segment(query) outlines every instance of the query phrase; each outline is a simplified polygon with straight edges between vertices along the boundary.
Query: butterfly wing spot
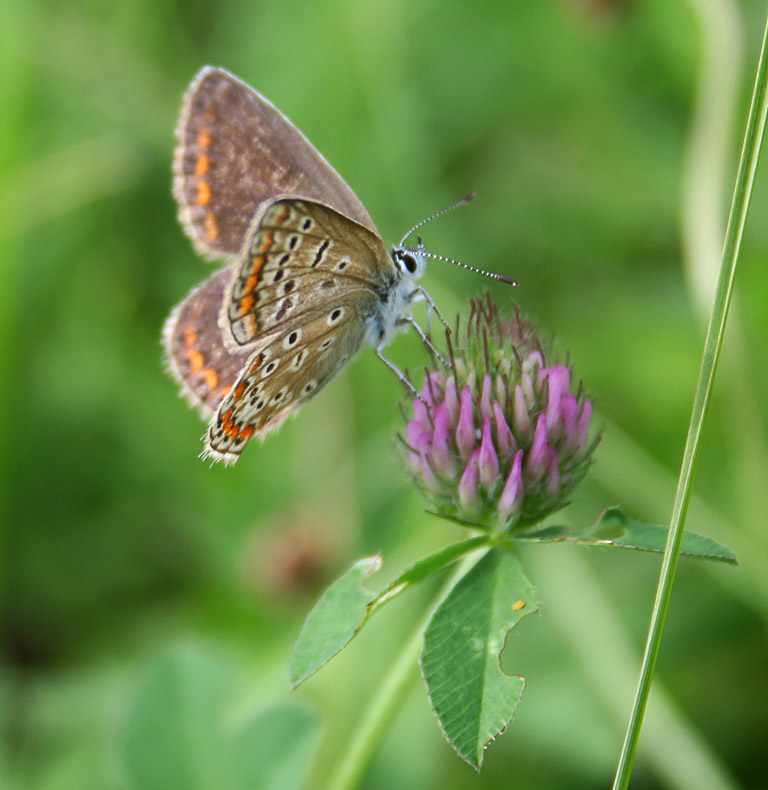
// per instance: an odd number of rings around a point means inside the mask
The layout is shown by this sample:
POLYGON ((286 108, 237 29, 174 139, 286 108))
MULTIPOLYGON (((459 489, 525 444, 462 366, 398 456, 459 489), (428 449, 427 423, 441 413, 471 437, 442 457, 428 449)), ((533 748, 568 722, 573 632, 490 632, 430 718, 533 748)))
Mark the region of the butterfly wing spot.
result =
POLYGON ((312 393, 313 391, 317 389, 318 383, 316 379, 312 379, 304 384, 301 390, 302 397, 306 397, 312 393))
POLYGON ((241 278, 234 284, 233 291, 233 295, 234 299, 239 300, 248 295, 253 293, 255 287, 257 282, 258 277, 254 274, 245 279, 241 278))
POLYGON ((300 340, 302 335, 302 330, 299 328, 289 333, 283 341, 283 347, 288 350, 296 346, 300 340))
POLYGON ((243 444, 249 440, 253 434, 255 429, 254 425, 249 425, 240 432, 237 437, 235 441, 236 444, 243 444))
POLYGON ((250 293, 239 300, 238 304, 233 304, 232 307, 236 307, 235 313, 237 317, 242 317, 251 311, 255 303, 254 295, 250 293))
POLYGON ((274 235, 271 230, 261 230, 255 234, 250 246, 250 252, 253 254, 265 254, 272 248, 274 235))
POLYGON ((265 253, 258 253, 247 257, 240 270, 240 278, 248 279, 253 276, 258 276, 266 261, 265 253))
POLYGON ((204 151, 199 154, 195 163, 194 174, 199 177, 205 176, 208 172, 210 168, 210 158, 207 152, 204 151))
POLYGON ((332 345, 334 341, 335 337, 329 337, 322 342, 319 347, 320 353, 324 353, 328 351, 332 345))
POLYGON ((327 256, 328 251, 333 247, 333 243, 331 239, 324 239, 317 251, 314 259, 310 266, 314 268, 324 261, 327 256))
POLYGON ((307 358, 309 354, 309 350, 304 346, 299 352, 293 359, 290 366, 292 370, 297 371, 302 367, 307 358))
POLYGON ((329 326, 334 326, 340 322, 343 318, 345 314, 345 308, 340 306, 335 308, 328 316, 327 322, 329 326))
POLYGON ((297 234, 293 234, 288 237, 287 244, 288 249, 292 251, 296 251, 301 247, 302 241, 302 237, 297 234))
POLYGON ((261 374, 262 378, 266 378, 271 375, 275 372, 279 365, 279 359, 274 359, 267 364, 263 369, 261 374))
POLYGON ((283 293, 286 294, 290 293, 294 288, 296 283, 292 280, 287 280, 283 285, 283 293))
POLYGON ((202 149, 206 149, 210 148, 211 142, 211 138, 209 130, 204 126, 200 129, 197 140, 197 146, 202 149))
MULTIPOLYGON (((232 334, 237 342, 241 345, 245 345, 255 338, 258 329, 256 319, 254 313, 249 313, 243 317, 232 322, 231 327, 232 334)), ((232 309, 230 308, 230 318, 232 309)))
POLYGON ((209 184, 205 179, 201 178, 198 182, 197 187, 196 201, 199 206, 205 206, 210 203, 212 195, 211 189, 209 184))
POLYGON ((263 396, 260 397, 252 398, 250 404, 252 410, 254 414, 258 413, 263 410, 267 403, 267 399, 263 396))
POLYGON ((274 274, 273 279, 273 283, 278 283, 283 277, 286 274, 287 270, 282 269, 278 269, 274 274))
POLYGON ((286 313, 292 311, 295 305, 293 299, 290 297, 286 297, 283 301, 278 311, 275 316, 274 321, 277 322, 281 321, 286 314, 286 313))
POLYGON ((303 233, 307 233, 314 228, 315 224, 314 220, 310 217, 305 217, 300 224, 300 228, 303 233))
POLYGON ((192 340, 187 339, 187 342, 185 354, 186 359, 189 365, 189 374, 195 374, 203 370, 205 363, 205 356, 198 350, 194 346, 197 340, 197 334, 191 330, 192 340))
POLYGON ((282 402, 286 402, 290 399, 289 392, 289 388, 286 386, 282 386, 273 396, 271 400, 271 405, 274 406, 278 405, 282 402))
POLYGON ((217 242, 220 236, 220 231, 216 216, 212 211, 206 211, 203 222, 205 235, 211 244, 217 242))
POLYGON ((285 224, 291 224, 295 213, 290 204, 285 201, 277 202, 267 210, 264 216, 263 225, 283 226, 285 224))

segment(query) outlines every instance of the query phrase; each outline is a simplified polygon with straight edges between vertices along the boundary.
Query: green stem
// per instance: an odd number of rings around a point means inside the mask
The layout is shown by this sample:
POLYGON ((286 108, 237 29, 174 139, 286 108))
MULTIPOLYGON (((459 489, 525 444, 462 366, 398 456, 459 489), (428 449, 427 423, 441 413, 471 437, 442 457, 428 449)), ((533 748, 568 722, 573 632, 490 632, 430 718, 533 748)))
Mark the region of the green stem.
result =
POLYGON ((703 421, 706 413, 718 361, 732 295, 737 259, 751 196, 768 108, 766 96, 766 77, 768 73, 768 18, 762 43, 754 89, 727 228, 718 284, 704 346, 703 356, 671 519, 669 532, 636 694, 613 785, 614 790, 626 790, 635 756, 644 714, 657 659, 676 568, 689 503, 703 421))
POLYGON ((414 670, 417 664, 422 644, 424 631, 436 607, 458 580, 466 571, 466 560, 457 568, 443 587, 423 618, 419 621, 397 660, 388 673, 375 696, 368 706, 364 718, 356 728, 354 736, 346 748, 340 761, 332 771, 326 786, 329 790, 352 790, 357 786, 375 748, 396 712, 416 674, 414 670))

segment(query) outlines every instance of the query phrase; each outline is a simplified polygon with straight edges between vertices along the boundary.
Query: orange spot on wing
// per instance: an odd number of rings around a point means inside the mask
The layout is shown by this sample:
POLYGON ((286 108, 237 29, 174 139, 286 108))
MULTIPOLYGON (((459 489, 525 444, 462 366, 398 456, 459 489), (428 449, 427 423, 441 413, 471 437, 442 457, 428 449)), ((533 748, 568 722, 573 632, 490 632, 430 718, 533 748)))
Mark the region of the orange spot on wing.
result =
POLYGON ((184 343, 186 348, 190 348, 194 346, 197 341, 197 332, 191 327, 185 327, 184 332, 184 343))
POLYGON ((210 168, 210 159, 207 153, 203 152, 198 157, 195 167, 195 175, 199 176, 203 176, 207 174, 210 168))
POLYGON ((204 225, 206 236, 211 243, 216 242, 219 238, 220 232, 216 217, 212 210, 205 213, 204 221, 204 225))
POLYGON ((265 253, 272 247, 273 243, 273 235, 272 231, 263 231, 263 237, 261 246, 258 252, 265 253))
POLYGON ((290 209, 288 205, 284 204, 282 208, 282 211, 280 215, 276 220, 276 224, 281 225, 283 224, 290 214, 290 209))
POLYGON ((206 127, 201 127, 198 137, 197 144, 200 148, 205 149, 209 149, 211 142, 211 137, 209 132, 206 127))
POLYGON ((249 294, 254 290, 258 281, 258 277, 256 273, 247 279, 244 286, 244 293, 249 294))
POLYGON ((240 434, 240 438, 244 441, 248 441, 253 434, 255 429, 253 425, 250 425, 243 429, 240 434))
POLYGON ((234 397, 235 400, 239 400, 244 393, 247 387, 245 383, 241 382, 235 390, 234 397))
POLYGON ((256 373, 262 362, 262 358, 260 355, 255 361, 251 368, 249 372, 252 375, 256 373))
POLYGON ((233 328, 236 338, 241 336, 246 339, 240 342, 244 342, 253 338, 256 336, 258 329, 258 325, 254 313, 249 313, 238 319, 233 326, 233 328))
POLYGON ((254 296, 249 294, 240 300, 238 311, 239 315, 243 316, 249 312, 253 306, 254 302, 254 296))
POLYGON ((200 179, 197 185, 197 192, 196 201, 198 205, 205 206, 210 202, 212 196, 210 186, 206 180, 200 179))
POLYGON ((205 382, 206 386, 210 391, 214 391, 218 387, 219 379, 218 373, 214 369, 210 368, 205 368, 202 372, 202 376, 205 382))
POLYGON ((193 349, 189 349, 186 354, 190 367, 191 373, 196 373, 204 367, 205 360, 203 354, 193 349))

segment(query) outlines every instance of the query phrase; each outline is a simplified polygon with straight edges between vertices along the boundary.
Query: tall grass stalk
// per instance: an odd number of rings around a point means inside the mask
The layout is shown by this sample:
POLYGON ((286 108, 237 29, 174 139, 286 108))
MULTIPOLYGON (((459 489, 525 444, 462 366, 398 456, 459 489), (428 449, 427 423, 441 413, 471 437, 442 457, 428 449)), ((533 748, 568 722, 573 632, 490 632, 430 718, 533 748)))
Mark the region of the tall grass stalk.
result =
POLYGON ((756 78, 728 221, 717 288, 704 346, 703 355, 671 518, 669 531, 637 688, 613 786, 614 790, 624 790, 628 785, 658 655, 690 499, 703 422, 706 415, 722 344, 732 293, 739 250, 748 211, 768 109, 766 82, 768 75, 768 22, 767 18, 759 59, 756 78))

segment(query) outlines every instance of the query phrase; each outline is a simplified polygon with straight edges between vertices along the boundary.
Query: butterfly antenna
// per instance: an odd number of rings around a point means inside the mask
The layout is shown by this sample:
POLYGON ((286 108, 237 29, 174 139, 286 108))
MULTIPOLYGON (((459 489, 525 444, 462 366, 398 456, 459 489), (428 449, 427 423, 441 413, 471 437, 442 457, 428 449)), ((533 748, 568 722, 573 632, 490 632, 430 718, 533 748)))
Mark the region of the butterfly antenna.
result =
POLYGON ((490 272, 470 265, 463 262, 444 256, 428 252, 422 249, 418 253, 427 258, 439 260, 451 263, 477 273, 513 286, 518 286, 518 282, 512 278, 494 272, 490 272))
POLYGON ((402 239, 399 246, 403 246, 405 242, 415 231, 429 222, 444 214, 470 202, 476 197, 476 193, 472 192, 460 200, 437 212, 418 223, 409 230, 402 239))
MULTIPOLYGON (((419 237, 418 241, 419 253, 425 257, 452 263, 456 265, 485 276, 514 286, 518 286, 518 282, 509 277, 477 268, 457 260, 425 251, 419 237)), ((417 230, 429 222, 444 214, 453 210, 470 202, 476 197, 476 193, 472 192, 460 200, 446 207, 423 220, 418 223, 409 230, 402 239, 399 246, 403 247, 407 239, 417 230)))

